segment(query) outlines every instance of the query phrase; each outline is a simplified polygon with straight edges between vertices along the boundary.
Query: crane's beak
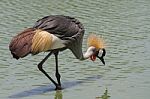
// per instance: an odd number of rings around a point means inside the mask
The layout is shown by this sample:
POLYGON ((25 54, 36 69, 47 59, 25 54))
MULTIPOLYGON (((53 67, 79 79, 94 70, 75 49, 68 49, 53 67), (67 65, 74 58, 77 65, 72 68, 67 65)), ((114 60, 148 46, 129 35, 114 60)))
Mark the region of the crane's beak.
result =
POLYGON ((101 60, 101 61, 105 66, 105 62, 103 57, 96 56, 101 60))

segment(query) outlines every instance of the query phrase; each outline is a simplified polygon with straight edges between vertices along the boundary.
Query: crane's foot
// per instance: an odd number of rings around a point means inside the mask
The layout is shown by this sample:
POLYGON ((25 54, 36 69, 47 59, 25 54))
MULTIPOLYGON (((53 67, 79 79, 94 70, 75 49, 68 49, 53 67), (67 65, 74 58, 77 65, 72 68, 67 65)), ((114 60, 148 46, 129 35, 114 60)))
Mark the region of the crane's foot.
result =
POLYGON ((55 89, 56 90, 62 90, 62 87, 59 85, 57 85, 55 89))

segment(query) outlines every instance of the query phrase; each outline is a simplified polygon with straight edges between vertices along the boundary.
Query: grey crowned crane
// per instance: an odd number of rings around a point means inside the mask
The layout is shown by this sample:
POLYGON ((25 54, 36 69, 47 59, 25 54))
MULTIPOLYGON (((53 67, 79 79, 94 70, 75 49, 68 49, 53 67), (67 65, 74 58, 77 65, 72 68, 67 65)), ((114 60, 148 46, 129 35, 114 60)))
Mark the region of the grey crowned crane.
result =
POLYGON ((41 52, 49 52, 49 54, 38 64, 38 68, 41 72, 45 74, 45 76, 49 78, 56 87, 56 90, 61 89, 61 85, 60 76, 58 68, 58 53, 66 49, 70 49, 77 59, 82 60, 84 60, 90 58, 93 62, 96 58, 96 57, 100 59, 105 66, 105 63, 103 56, 104 58, 106 52, 104 47, 104 43, 102 39, 93 34, 89 36, 87 41, 88 43, 88 48, 87 50, 83 55, 82 50, 82 44, 84 32, 84 28, 81 22, 80 22, 76 19, 72 17, 60 15, 50 15, 38 20, 32 28, 25 29, 25 30, 14 37, 13 38, 10 43, 9 48, 13 57, 17 59, 22 58, 28 55, 29 54, 35 55, 41 52), (43 63, 48 59, 51 54, 54 54, 55 58, 56 66, 56 73, 55 73, 57 80, 57 82, 52 79, 46 72, 42 67, 43 63))

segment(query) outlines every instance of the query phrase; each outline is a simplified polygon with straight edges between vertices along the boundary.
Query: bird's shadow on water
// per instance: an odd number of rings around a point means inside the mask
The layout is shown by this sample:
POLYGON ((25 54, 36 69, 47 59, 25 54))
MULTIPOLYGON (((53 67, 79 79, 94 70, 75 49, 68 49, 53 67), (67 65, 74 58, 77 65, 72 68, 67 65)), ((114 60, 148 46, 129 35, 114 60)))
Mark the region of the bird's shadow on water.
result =
MULTIPOLYGON (((32 95, 37 95, 49 92, 55 91, 55 86, 51 84, 49 85, 44 85, 43 87, 43 85, 39 87, 28 90, 23 91, 12 95, 8 97, 11 98, 15 98, 13 99, 20 98, 18 99, 25 97, 34 96, 32 95)), ((63 89, 67 89, 81 84, 86 82, 86 81, 99 79, 102 77, 100 76, 93 76, 91 77, 87 77, 83 79, 85 80, 77 81, 73 81, 63 82, 62 85, 63 89)))

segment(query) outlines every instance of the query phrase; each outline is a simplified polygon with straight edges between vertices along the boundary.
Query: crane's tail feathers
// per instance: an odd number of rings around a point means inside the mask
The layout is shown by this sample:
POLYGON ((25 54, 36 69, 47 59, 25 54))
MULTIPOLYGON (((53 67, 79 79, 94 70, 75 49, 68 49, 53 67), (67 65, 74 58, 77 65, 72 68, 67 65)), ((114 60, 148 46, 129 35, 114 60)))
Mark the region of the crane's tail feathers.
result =
POLYGON ((33 37, 35 33, 34 30, 36 29, 30 28, 27 29, 20 33, 18 35, 14 37, 10 43, 9 48, 11 52, 11 54, 12 54, 14 58, 19 59, 21 56, 21 58, 29 54, 31 50, 32 40, 33 37))
POLYGON ((43 51, 46 51, 50 49, 51 43, 52 41, 51 34, 45 31, 39 30, 38 28, 38 30, 33 28, 29 28, 25 30, 13 38, 11 42, 10 43, 9 48, 13 57, 17 59, 22 58, 31 53, 32 55, 33 53, 33 55, 43 51))
POLYGON ((89 46, 93 46, 98 49, 106 47, 104 46, 105 44, 104 43, 104 39, 103 41, 102 37, 98 37, 98 36, 94 34, 90 34, 87 41, 87 45, 89 46))

